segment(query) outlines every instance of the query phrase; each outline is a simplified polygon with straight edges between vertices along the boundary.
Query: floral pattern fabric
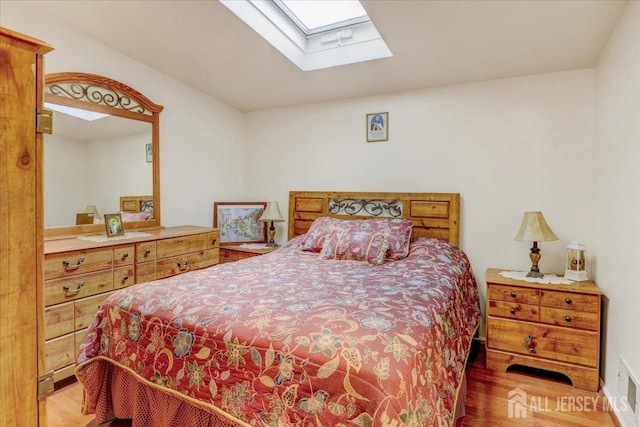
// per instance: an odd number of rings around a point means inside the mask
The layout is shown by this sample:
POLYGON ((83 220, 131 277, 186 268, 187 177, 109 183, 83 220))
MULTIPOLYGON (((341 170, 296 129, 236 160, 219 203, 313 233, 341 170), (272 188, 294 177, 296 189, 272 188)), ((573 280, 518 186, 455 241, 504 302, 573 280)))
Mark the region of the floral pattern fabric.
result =
POLYGON ((316 253, 301 252, 301 236, 272 253, 127 288, 112 295, 101 306, 81 345, 76 372, 81 381, 101 381, 83 372, 105 359, 134 373, 139 380, 212 409, 241 424, 256 426, 453 426, 455 405, 471 341, 480 316, 475 280, 467 258, 458 248, 436 239, 416 239, 406 259, 373 266, 351 261, 321 260, 316 253))

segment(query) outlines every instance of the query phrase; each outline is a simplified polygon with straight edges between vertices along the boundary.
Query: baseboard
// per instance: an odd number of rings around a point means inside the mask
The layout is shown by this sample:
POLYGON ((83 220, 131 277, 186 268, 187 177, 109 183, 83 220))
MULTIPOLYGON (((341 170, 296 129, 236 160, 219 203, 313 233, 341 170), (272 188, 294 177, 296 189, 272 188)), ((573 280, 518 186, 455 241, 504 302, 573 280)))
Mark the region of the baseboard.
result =
POLYGON ((601 380, 600 383, 600 393, 607 405, 608 411, 616 427, 631 427, 626 424, 622 418, 617 416, 619 415, 615 412, 616 407, 610 403, 614 400, 609 392, 601 380))

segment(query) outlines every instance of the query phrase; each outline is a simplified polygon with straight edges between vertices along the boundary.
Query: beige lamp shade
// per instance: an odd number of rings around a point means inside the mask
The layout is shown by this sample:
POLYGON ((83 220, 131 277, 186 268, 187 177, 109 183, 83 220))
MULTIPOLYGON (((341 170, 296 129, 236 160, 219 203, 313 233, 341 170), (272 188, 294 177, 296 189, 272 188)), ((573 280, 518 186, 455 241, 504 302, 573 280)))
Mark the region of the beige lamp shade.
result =
POLYGON ((545 241, 553 241, 558 240, 558 238, 548 225, 543 216, 542 212, 537 211, 533 212, 525 212, 522 223, 518 232, 514 239, 514 240, 519 241, 538 242, 545 241))
POLYGON ((284 222, 285 220, 282 215, 279 209, 278 202, 273 201, 267 202, 267 206, 259 220, 266 222, 270 221, 275 222, 284 222))
POLYGON ((85 213, 87 213, 92 214, 94 218, 98 218, 99 216, 99 214, 95 205, 87 205, 85 209, 85 213))

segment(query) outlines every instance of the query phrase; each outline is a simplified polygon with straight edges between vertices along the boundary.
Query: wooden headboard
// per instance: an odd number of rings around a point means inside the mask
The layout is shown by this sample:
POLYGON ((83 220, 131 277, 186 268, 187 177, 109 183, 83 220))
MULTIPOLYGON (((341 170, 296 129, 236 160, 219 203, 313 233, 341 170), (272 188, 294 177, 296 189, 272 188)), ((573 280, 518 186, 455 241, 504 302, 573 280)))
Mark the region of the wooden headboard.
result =
POLYGON ((120 210, 123 212, 146 212, 153 213, 153 196, 149 195, 142 196, 120 196, 120 210))
POLYGON ((445 240, 457 246, 459 241, 460 195, 456 193, 402 193, 380 192, 329 192, 289 191, 289 210, 288 235, 289 239, 307 232, 312 222, 317 218, 323 216, 328 216, 345 219, 386 218, 401 218, 411 220, 413 224, 412 235, 420 237, 433 237, 445 240))

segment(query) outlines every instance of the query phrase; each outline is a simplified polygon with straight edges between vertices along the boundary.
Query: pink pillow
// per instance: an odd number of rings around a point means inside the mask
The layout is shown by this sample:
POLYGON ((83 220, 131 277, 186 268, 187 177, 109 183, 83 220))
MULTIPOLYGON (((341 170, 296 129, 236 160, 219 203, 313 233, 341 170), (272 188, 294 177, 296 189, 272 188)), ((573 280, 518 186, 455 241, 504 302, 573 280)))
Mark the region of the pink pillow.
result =
POLYGON ((338 224, 343 222, 335 218, 329 217, 321 217, 314 220, 314 221, 305 235, 305 237, 301 245, 301 249, 305 251, 320 252, 322 249, 326 238, 333 234, 338 224))
MULTIPOLYGON (((362 233, 375 234, 380 234, 386 237, 388 241, 387 260, 399 260, 405 258, 409 252, 410 241, 413 223, 405 219, 390 219, 342 220, 330 217, 320 217, 314 221, 306 235, 305 239, 302 244, 302 250, 309 251, 318 252, 322 251, 323 247, 332 235, 341 230, 358 230, 362 233)), ((359 236, 360 240, 365 237, 359 236)))
POLYGON ((360 221, 350 221, 350 225, 346 225, 341 229, 336 231, 327 238, 320 254, 321 259, 347 260, 362 261, 374 265, 379 265, 384 263, 387 256, 387 252, 389 248, 389 241, 388 236, 382 232, 373 232, 369 229, 368 225, 360 221))
POLYGON ((399 260, 404 258, 409 254, 410 241, 413 223, 409 220, 403 219, 385 219, 381 220, 376 220, 381 227, 388 227, 389 239, 389 243, 388 260, 399 260))

